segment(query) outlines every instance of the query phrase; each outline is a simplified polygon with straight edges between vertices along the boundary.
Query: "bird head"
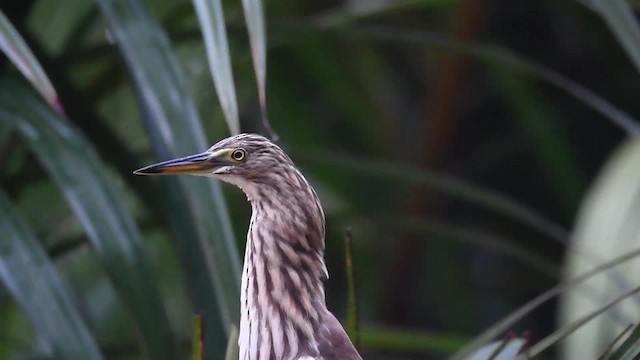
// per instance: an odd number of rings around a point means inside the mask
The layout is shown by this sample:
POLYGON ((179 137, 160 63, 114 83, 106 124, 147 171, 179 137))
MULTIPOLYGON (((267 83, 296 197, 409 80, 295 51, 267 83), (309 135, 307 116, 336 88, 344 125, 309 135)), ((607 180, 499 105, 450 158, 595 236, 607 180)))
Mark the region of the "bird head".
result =
POLYGON ((249 195, 258 184, 268 184, 270 180, 287 170, 295 168, 290 158, 279 147, 263 136, 252 134, 239 134, 220 141, 204 152, 184 157, 153 164, 137 170, 133 173, 139 175, 165 175, 186 174, 213 177, 238 186, 249 195))

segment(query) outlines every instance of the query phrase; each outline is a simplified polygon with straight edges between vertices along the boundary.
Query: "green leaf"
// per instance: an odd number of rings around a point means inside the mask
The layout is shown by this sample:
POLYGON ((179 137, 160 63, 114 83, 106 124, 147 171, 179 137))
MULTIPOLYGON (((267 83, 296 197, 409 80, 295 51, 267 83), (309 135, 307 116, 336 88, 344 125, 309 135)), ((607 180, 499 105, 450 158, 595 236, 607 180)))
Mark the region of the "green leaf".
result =
POLYGON ((604 262, 570 279, 564 281, 551 288, 532 299, 506 316, 496 323, 476 336, 456 352, 450 359, 464 359, 468 354, 502 333, 545 303, 554 297, 576 287, 584 282, 600 275, 604 275, 611 276, 609 270, 640 257, 640 247, 604 262))
POLYGON ((534 150, 542 169, 550 184, 550 188, 556 191, 555 197, 559 199, 558 203, 564 207, 566 214, 574 214, 577 208, 579 200, 584 192, 586 187, 574 159, 579 158, 570 146, 570 142, 563 128, 559 126, 561 117, 555 112, 543 95, 538 93, 532 85, 532 81, 517 76, 514 72, 499 66, 492 66, 491 75, 498 81, 498 88, 504 97, 505 104, 512 110, 514 122, 522 128, 524 136, 529 139, 529 146, 534 150))
POLYGON ((632 9, 626 0, 592 0, 588 2, 590 8, 594 9, 599 13, 625 50, 638 71, 640 71, 640 27, 632 9))
POLYGON ((561 278, 561 272, 558 266, 532 251, 518 244, 512 240, 503 238, 497 235, 477 227, 452 224, 431 219, 427 220, 423 218, 415 217, 396 217, 387 215, 383 216, 377 216, 373 215, 369 217, 373 222, 372 226, 387 227, 395 228, 404 232, 408 232, 423 235, 430 238, 434 238, 440 237, 471 244, 476 244, 490 250, 528 266, 533 269, 554 279, 561 278))
POLYGON ((267 66, 266 47, 266 34, 264 16, 262 4, 262 0, 242 0, 245 19, 249 35, 252 57, 258 90, 258 94, 261 108, 262 122, 266 130, 270 133, 272 140, 277 140, 277 136, 269 123, 267 114, 266 85, 266 70, 267 66))
POLYGON ((192 321, 192 360, 204 360, 203 353, 203 317, 200 313, 193 316, 192 321))
MULTIPOLYGON (((635 325, 630 325, 629 327, 632 331, 620 346, 609 356, 602 358, 606 359, 613 360, 623 359, 628 360, 635 360, 640 353, 640 324, 635 325)), ((626 331, 620 335, 626 335, 627 331, 626 331)))
POLYGON ((637 360, 640 353, 640 333, 636 327, 636 331, 632 333, 627 341, 623 346, 627 346, 625 352, 619 357, 615 357, 615 355, 610 358, 613 360, 637 360))
MULTIPOLYGON (((562 327, 558 330, 542 339, 528 350, 525 359, 528 359, 537 356, 553 345, 566 338, 577 330, 581 330, 585 326, 620 302, 640 293, 640 285, 625 292, 611 300, 605 304, 600 306, 595 310, 581 317, 569 324, 562 327)), ((610 334, 602 333, 601 335, 607 336, 610 334)))
POLYGON ((58 96, 50 81, 39 63, 20 35, 0 9, 0 48, 12 62, 37 90, 47 102, 53 108, 60 114, 64 113, 58 96))
POLYGON ((454 5, 459 1, 455 0, 398 0, 394 1, 372 1, 348 2, 343 5, 323 12, 313 18, 314 23, 324 27, 332 27, 346 25, 358 21, 366 20, 377 16, 394 14, 403 11, 416 11, 425 8, 435 9, 436 8, 454 5))
MULTIPOLYGON (((576 221, 572 245, 569 250, 565 270, 567 276, 575 276, 593 265, 594 259, 586 259, 579 254, 587 253, 598 254, 599 259, 611 258, 627 253, 640 246, 640 177, 640 141, 632 140, 623 144, 609 159, 585 198, 576 221)), ((602 276, 591 279, 580 287, 564 294, 561 300, 561 324, 569 324, 600 306, 601 298, 606 300, 631 287, 631 279, 635 279, 640 271, 640 264, 634 262, 613 273, 615 278, 602 276), (585 289, 590 289, 597 297, 585 297, 583 293, 585 289)), ((596 358, 618 332, 626 325, 615 322, 608 316, 603 316, 591 322, 579 332, 565 341, 563 346, 564 358, 596 358)), ((625 304, 616 310, 622 318, 637 319, 638 313, 638 304, 625 304)))
POLYGON ((71 207, 82 224, 102 264, 117 290, 137 328, 137 333, 146 353, 154 359, 174 359, 178 355, 172 333, 149 262, 143 249, 142 239, 126 206, 121 189, 115 186, 115 181, 90 145, 79 132, 54 113, 22 86, 13 82, 2 82, 0 86, 0 114, 4 120, 13 124, 28 142, 29 146, 63 192, 71 207))
MULTIPOLYGON (((221 104, 229 129, 232 134, 236 134, 240 131, 237 100, 231 65, 228 42, 222 5, 220 0, 193 0, 196 11, 202 30, 210 69, 214 82, 215 88, 221 104)), ((258 55, 254 54, 254 59, 258 55)))
POLYGON ((428 353, 451 354, 465 342, 465 338, 456 335, 444 334, 430 333, 423 331, 419 331, 384 328, 377 328, 367 327, 360 330, 362 344, 365 348, 386 351, 398 351, 414 353, 428 353))
MULTIPOLYGON (((221 354, 225 349, 227 336, 233 324, 237 324, 239 316, 240 280, 241 264, 231 224, 219 183, 207 179, 192 177, 167 177, 158 180, 164 183, 164 193, 160 194, 166 201, 168 222, 174 234, 174 241, 189 286, 194 312, 205 313, 204 324, 205 331, 204 348, 205 353, 221 354)), ((188 96, 179 66, 165 34, 139 0, 120 1, 98 0, 99 4, 129 69, 155 153, 162 160, 201 152, 208 147, 192 98, 188 96)))
POLYGON ((566 242, 568 232, 559 225, 548 219, 543 215, 511 198, 496 191, 479 187, 449 176, 418 168, 413 166, 354 157, 347 154, 338 153, 322 150, 313 151, 309 150, 296 151, 296 156, 308 161, 330 164, 351 173, 360 173, 392 180, 405 182, 430 188, 463 201, 474 204, 504 216, 538 231, 560 242, 566 242))
POLYGON ((346 36, 352 39, 363 39, 389 42, 394 44, 401 43, 421 45, 459 53, 481 61, 509 67, 522 73, 533 77, 560 89, 602 115, 617 127, 632 135, 640 135, 640 127, 634 118, 599 95, 552 69, 532 61, 512 51, 492 44, 472 43, 464 43, 446 35, 386 26, 343 26, 335 28, 328 28, 316 27, 315 30, 337 32, 342 36, 346 36))
POLYGON ((24 311, 38 332, 52 352, 51 356, 62 359, 102 359, 96 341, 79 313, 72 302, 72 295, 62 280, 40 244, 28 227, 15 211, 4 193, 0 191, 0 278, 4 286, 24 311))

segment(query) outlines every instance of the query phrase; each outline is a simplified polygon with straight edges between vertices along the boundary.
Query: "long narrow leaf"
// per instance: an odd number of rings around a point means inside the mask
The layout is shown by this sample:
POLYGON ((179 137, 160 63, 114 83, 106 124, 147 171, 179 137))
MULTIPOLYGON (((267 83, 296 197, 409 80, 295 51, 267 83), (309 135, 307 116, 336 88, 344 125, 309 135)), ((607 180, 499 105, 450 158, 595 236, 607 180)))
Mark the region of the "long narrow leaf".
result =
POLYGON ((532 347, 522 359, 528 359, 536 356, 542 353, 542 352, 579 329, 586 324, 607 311, 622 301, 627 299, 630 297, 640 293, 640 286, 638 286, 621 294, 617 297, 588 314, 565 326, 546 337, 532 347))
POLYGON ((114 186, 115 182, 106 171, 104 165, 83 137, 22 86, 13 82, 0 83, 0 117, 14 125, 28 142, 30 147, 61 189, 72 208, 86 230, 89 239, 99 258, 117 289, 138 329, 137 333, 146 352, 154 359, 176 359, 177 350, 156 283, 144 251, 140 235, 126 206, 120 189, 114 186))
POLYGON ((560 242, 565 242, 568 237, 567 230, 547 218, 543 215, 509 197, 495 191, 478 187, 455 178, 406 165, 353 157, 346 154, 336 153, 325 151, 314 151, 302 150, 295 153, 298 157, 308 161, 327 163, 353 173, 362 173, 372 176, 377 176, 387 179, 403 181, 434 189, 438 191, 466 202, 475 204, 484 208, 495 212, 538 231, 560 242))
POLYGON ((364 347, 368 349, 373 349, 386 351, 420 353, 430 353, 451 354, 464 343, 465 338, 456 335, 432 333, 427 332, 401 329, 377 328, 367 327, 360 331, 361 340, 364 347))
POLYGON ((210 69, 214 83, 229 129, 232 134, 236 134, 240 131, 238 110, 235 86, 233 78, 225 22, 222 5, 220 0, 193 0, 196 11, 202 30, 210 69))
POLYGON ((266 33, 262 0, 242 0, 245 19, 247 25, 249 36, 253 63, 255 72, 261 111, 261 116, 263 125, 274 141, 278 138, 268 119, 267 111, 266 88, 267 59, 266 54, 266 33))
MULTIPOLYGON (((238 323, 240 289, 240 260, 225 202, 219 184, 211 180, 192 177, 163 178, 169 224, 174 234, 176 247, 187 278, 194 312, 204 312, 204 352, 220 354, 225 351, 226 339, 233 323, 238 323)), ((99 5, 109 24, 132 77, 134 86, 139 99, 154 150, 161 160, 200 152, 208 147, 193 100, 187 94, 186 87, 175 56, 170 47, 165 34, 139 0, 118 1, 98 0, 99 5)))
POLYGON ((0 11, 0 48, 20 71, 31 83, 49 104, 53 108, 62 115, 63 111, 58 96, 53 86, 39 63, 25 42, 1 10, 0 11))
POLYGON ((626 52, 638 71, 640 71, 640 27, 633 10, 626 0, 590 0, 589 7, 599 12, 626 52))
POLYGON ((457 41, 449 36, 408 29, 384 26, 343 26, 345 27, 329 28, 317 27, 316 30, 339 32, 341 36, 359 39, 373 39, 377 41, 387 41, 395 43, 402 43, 422 45, 460 53, 481 61, 494 63, 512 68, 528 75, 532 76, 560 89, 602 115, 616 126, 620 128, 629 134, 636 136, 640 135, 640 126, 634 118, 599 95, 554 70, 523 57, 509 50, 491 44, 465 43, 457 41))
POLYGON ((458 359, 462 359, 476 349, 508 329, 540 306, 559 294, 571 289, 596 276, 601 275, 610 269, 621 265, 640 257, 640 247, 629 252, 602 263, 595 267, 571 279, 562 282, 530 300, 522 306, 512 312, 493 325, 476 336, 468 343, 457 351, 451 358, 453 360, 458 359))
POLYGON ((630 324, 621 332, 616 337, 608 346, 598 360, 603 360, 618 359, 621 357, 620 354, 624 354, 629 348, 633 343, 634 340, 637 340, 637 336, 638 324, 630 324), (619 346, 618 345, 619 342, 623 342, 619 346))
POLYGON ((15 212, 5 194, 0 191, 0 279, 4 286, 24 311, 47 346, 51 348, 53 357, 63 359, 103 359, 96 342, 84 321, 71 301, 72 296, 38 241, 24 222, 15 212))

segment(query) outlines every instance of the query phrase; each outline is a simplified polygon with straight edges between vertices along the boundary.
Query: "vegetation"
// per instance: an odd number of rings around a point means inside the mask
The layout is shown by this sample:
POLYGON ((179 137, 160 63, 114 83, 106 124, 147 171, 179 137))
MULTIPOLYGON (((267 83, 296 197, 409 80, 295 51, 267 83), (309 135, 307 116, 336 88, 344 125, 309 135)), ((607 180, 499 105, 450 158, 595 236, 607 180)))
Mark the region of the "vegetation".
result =
POLYGON ((131 171, 153 162, 198 152, 232 132, 259 132, 277 139, 318 189, 327 215, 327 302, 347 327, 366 359, 511 359, 517 357, 576 359, 635 359, 640 353, 638 258, 640 254, 640 104, 637 99, 640 64, 640 31, 633 3, 622 0, 492 2, 473 0, 339 1, 73 0, 65 1, 2 1, 0 21, 0 47, 4 53, 0 83, 0 344, 0 358, 121 359, 233 358, 238 317, 241 257, 250 210, 241 192, 208 179, 183 177, 155 179, 134 177, 131 171))

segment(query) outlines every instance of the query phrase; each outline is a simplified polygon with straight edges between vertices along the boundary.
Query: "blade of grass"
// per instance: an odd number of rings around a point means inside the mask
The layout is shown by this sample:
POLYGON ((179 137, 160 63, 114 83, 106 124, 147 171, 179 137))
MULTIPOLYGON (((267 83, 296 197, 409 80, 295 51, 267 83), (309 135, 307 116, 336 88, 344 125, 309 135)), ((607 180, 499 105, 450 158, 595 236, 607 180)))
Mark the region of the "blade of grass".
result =
POLYGON ((453 360, 458 359, 462 359, 476 349, 505 331, 534 310, 554 297, 564 292, 568 289, 573 288, 589 279, 601 274, 609 269, 623 264, 640 256, 640 248, 639 248, 604 262, 574 278, 564 281, 542 293, 529 301, 503 318, 495 324, 476 336, 463 347, 458 350, 451 358, 453 360))
POLYGON ((231 64, 225 22, 222 5, 220 0, 193 0, 203 35, 210 69, 213 78, 216 91, 230 131, 233 134, 238 134, 240 131, 238 110, 236 93, 231 64))
MULTIPOLYGON (((597 360, 607 360, 611 359, 614 354, 614 350, 616 349, 616 345, 622 340, 624 340, 627 335, 634 330, 638 326, 633 324, 629 324, 626 328, 615 337, 603 352, 603 354, 597 360)), ((624 341, 621 345, 625 345, 624 341)))
POLYGON ((121 190, 114 186, 115 182, 105 170, 105 166, 79 132, 70 126, 22 86, 14 82, 1 82, 0 87, 0 116, 18 129, 32 150, 63 192, 71 207, 87 232, 88 238, 127 308, 137 329, 136 333, 146 353, 154 359, 176 359, 177 352, 172 333, 149 262, 143 249, 142 239, 126 206, 121 190))
MULTIPOLYGON (((204 346, 205 355, 225 352, 226 338, 233 324, 237 324, 239 316, 240 259, 223 195, 217 182, 194 177, 159 178, 164 183, 168 221, 174 235, 174 239, 189 286, 191 299, 196 312, 204 312, 205 341, 204 346)), ((200 152, 207 148, 203 130, 193 100, 187 93, 185 83, 177 61, 164 33, 139 0, 120 1, 98 0, 102 12, 109 25, 129 71, 144 115, 143 119, 150 134, 152 145, 157 156, 162 160, 200 152)))
POLYGON ((633 10, 626 0, 591 0, 588 7, 597 11, 603 18, 606 23, 627 53, 630 59, 638 71, 640 71, 640 27, 633 10))
POLYGON ((549 335, 530 348, 525 355, 519 357, 522 359, 528 359, 537 356, 550 347, 579 329, 585 324, 608 310, 622 301, 636 294, 640 293, 640 286, 639 286, 625 292, 589 314, 562 328, 549 335))
POLYGON ((0 278, 4 286, 24 311, 41 337, 45 340, 47 347, 51 347, 53 357, 63 359, 102 359, 97 343, 72 301, 72 295, 48 258, 44 250, 27 225, 17 214, 4 193, 0 191, 0 278))
POLYGON ((615 360, 622 359, 622 357, 627 355, 631 351, 633 347, 640 345, 640 323, 637 323, 633 328, 633 329, 629 335, 625 340, 607 359, 615 360))
POLYGON ((201 314, 193 315, 192 322, 192 360, 204 360, 203 353, 203 317, 201 314))
POLYGON ((245 19, 249 35, 252 57, 255 73, 261 112, 262 123, 265 129, 270 134, 271 140, 278 141, 278 136, 272 127, 268 119, 267 109, 266 88, 266 71, 267 67, 266 46, 266 33, 262 0, 242 0, 245 19))
POLYGON ((58 96, 53 86, 39 63, 23 39, 4 14, 0 9, 0 48, 23 75, 34 87, 53 109, 63 116, 64 112, 58 96))
POLYGON ((636 327, 629 337, 621 347, 620 350, 621 355, 618 358, 617 352, 612 355, 611 360, 637 360, 640 353, 640 329, 637 325, 636 327))

